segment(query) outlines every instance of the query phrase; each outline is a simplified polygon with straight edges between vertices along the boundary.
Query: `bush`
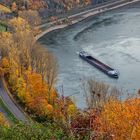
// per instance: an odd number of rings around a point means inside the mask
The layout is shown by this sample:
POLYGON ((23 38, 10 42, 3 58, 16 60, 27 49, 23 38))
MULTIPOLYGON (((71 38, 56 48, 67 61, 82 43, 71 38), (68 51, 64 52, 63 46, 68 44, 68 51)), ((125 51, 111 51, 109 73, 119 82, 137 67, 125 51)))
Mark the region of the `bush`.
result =
POLYGON ((69 139, 67 135, 66 137, 65 134, 60 127, 59 127, 55 124, 47 124, 47 126, 45 127, 42 125, 37 123, 33 123, 29 124, 17 123, 19 124, 14 125, 9 128, 4 127, 0 127, 0 136, 1 140, 61 140, 65 138, 65 139, 69 139))

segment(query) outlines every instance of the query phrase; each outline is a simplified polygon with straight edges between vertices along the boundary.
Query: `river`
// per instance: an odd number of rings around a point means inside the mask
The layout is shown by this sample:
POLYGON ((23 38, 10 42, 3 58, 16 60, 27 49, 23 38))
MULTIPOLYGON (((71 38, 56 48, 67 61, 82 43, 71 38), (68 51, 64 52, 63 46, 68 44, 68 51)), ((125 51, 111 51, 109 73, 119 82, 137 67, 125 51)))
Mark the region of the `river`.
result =
POLYGON ((65 96, 72 96, 80 108, 85 107, 85 103, 83 83, 87 80, 91 78, 105 82, 108 84, 115 86, 124 91, 126 95, 135 93, 140 87, 140 25, 140 4, 136 4, 134 5, 104 13, 99 15, 95 17, 91 17, 77 24, 67 28, 50 33, 42 37, 39 41, 46 47, 55 55, 57 59, 59 64, 58 79, 57 88, 60 94, 63 92, 65 96), (95 57, 114 68, 118 69, 120 73, 119 79, 114 79, 109 77, 92 66, 80 59, 76 53, 76 52, 82 50, 87 51, 95 57))

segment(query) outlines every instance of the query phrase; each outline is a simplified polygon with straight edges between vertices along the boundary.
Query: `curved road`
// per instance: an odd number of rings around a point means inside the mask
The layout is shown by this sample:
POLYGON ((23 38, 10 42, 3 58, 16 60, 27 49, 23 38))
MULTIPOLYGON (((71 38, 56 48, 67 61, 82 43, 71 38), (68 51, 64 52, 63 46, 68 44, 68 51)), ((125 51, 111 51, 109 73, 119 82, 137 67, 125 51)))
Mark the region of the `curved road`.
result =
POLYGON ((17 106, 11 98, 5 89, 1 78, 0 81, 0 97, 9 110, 15 117, 16 119, 21 121, 26 122, 28 121, 26 116, 25 115, 17 106))

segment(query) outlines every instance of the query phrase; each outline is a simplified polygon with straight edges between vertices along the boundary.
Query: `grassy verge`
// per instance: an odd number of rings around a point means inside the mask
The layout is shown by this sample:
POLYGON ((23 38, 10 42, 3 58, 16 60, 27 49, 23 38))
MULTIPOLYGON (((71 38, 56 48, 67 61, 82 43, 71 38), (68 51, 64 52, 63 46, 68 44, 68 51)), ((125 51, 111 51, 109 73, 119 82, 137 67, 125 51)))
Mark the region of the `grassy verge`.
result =
POLYGON ((0 26, 0 32, 2 32, 6 31, 6 27, 5 27, 1 25, 0 26))
POLYGON ((13 123, 16 123, 18 121, 14 116, 9 110, 3 102, 1 98, 0 99, 0 107, 3 109, 7 116, 6 116, 9 121, 13 123))
POLYGON ((0 32, 5 32, 6 30, 6 26, 8 26, 4 23, 6 22, 0 21, 0 32))

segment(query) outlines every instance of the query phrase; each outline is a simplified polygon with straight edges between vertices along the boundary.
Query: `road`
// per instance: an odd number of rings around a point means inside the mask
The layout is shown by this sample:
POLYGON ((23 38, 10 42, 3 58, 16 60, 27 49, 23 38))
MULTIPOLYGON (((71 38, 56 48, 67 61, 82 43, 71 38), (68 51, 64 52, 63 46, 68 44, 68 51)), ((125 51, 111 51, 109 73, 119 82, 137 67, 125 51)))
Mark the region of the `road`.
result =
POLYGON ((0 97, 6 106, 9 110, 15 117, 16 119, 22 121, 23 122, 27 122, 28 121, 26 116, 24 114, 19 108, 18 106, 17 108, 17 106, 9 95, 6 91, 3 84, 2 80, 0 78, 0 97))

